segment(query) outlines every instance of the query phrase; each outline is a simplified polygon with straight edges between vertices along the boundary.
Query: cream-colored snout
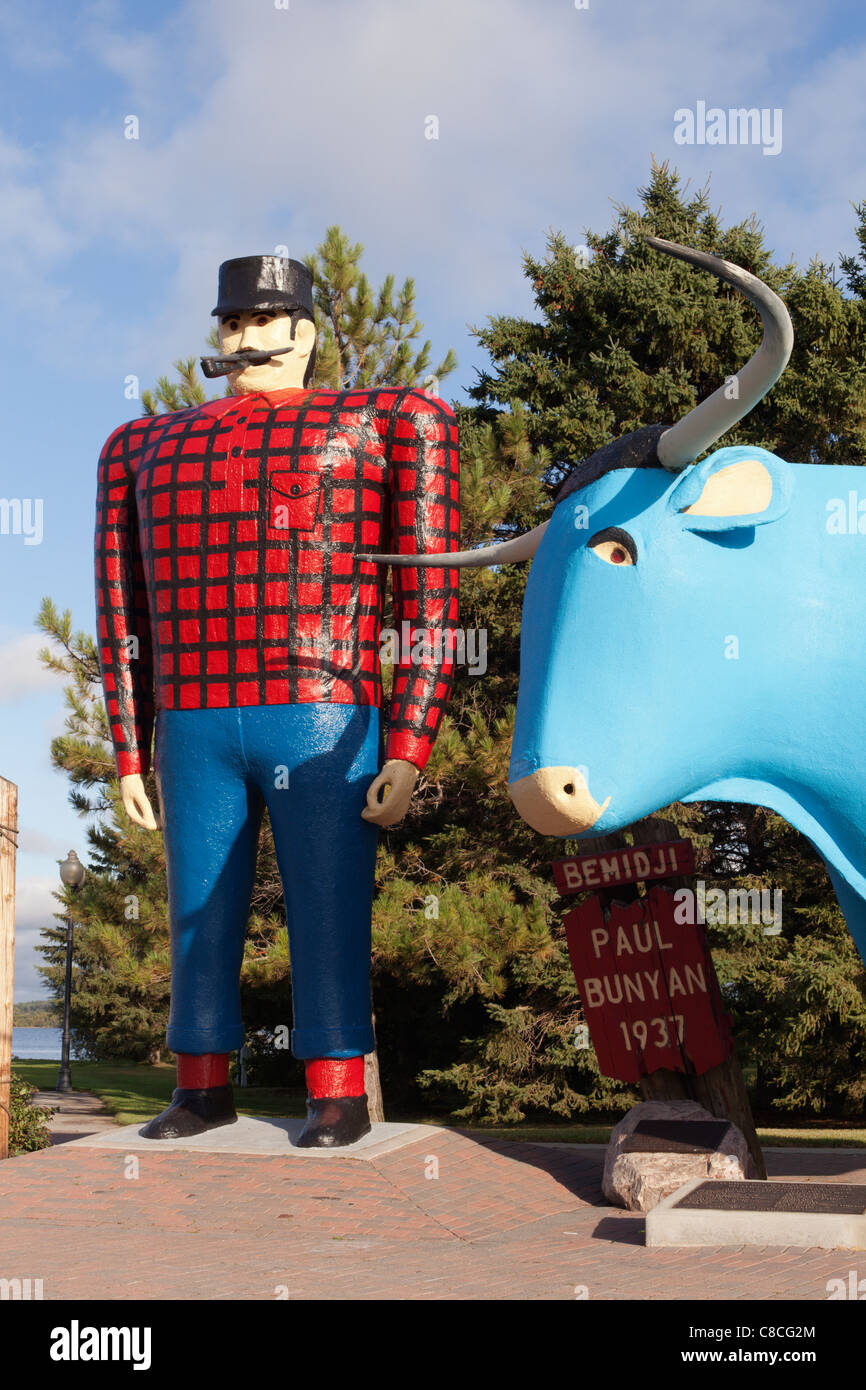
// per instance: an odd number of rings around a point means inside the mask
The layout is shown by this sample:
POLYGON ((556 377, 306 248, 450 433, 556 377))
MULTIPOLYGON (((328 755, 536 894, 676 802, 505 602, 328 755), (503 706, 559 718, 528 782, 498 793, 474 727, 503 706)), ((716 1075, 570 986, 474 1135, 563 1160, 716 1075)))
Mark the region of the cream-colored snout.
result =
POLYGON ((591 828, 609 805, 610 797, 601 805, 592 796, 582 773, 576 768, 560 766, 542 768, 509 784, 509 792, 514 805, 521 817, 540 834, 562 836, 575 835, 591 828))

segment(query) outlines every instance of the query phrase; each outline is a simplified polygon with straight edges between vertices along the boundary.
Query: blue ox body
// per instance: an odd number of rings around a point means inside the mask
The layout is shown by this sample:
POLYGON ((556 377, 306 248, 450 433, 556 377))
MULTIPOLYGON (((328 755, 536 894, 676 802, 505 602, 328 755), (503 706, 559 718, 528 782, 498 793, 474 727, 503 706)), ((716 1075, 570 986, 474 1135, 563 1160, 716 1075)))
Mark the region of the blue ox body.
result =
POLYGON ((759 448, 724 448, 674 477, 662 467, 617 469, 562 498, 539 545, 525 594, 521 641, 521 676, 509 781, 516 806, 536 828, 547 833, 598 836, 621 828, 676 800, 743 802, 771 807, 811 840, 825 862, 860 955, 866 951, 866 536, 843 531, 837 520, 866 476, 859 468, 790 464, 759 448), (752 513, 712 515, 714 487, 722 499, 735 482, 743 505, 767 503, 752 513), (612 563, 610 544, 627 553, 628 536, 635 558, 612 563), (689 513, 703 494, 708 512, 689 513), (613 528, 614 541, 591 542, 613 528))
MULTIPOLYGON (((679 799, 743 802, 771 807, 809 838, 823 858, 860 955, 866 959, 866 542, 858 528, 862 468, 792 464, 759 447, 724 448, 694 462, 766 394, 787 365, 794 337, 782 299, 749 271, 706 253, 648 236, 651 247, 705 270, 744 293, 760 312, 764 330, 760 348, 738 373, 672 427, 649 426, 610 443, 575 466, 560 488, 551 520, 506 543, 410 562, 463 567, 534 559, 523 607, 520 684, 508 788, 519 813, 541 834, 584 837, 611 833, 679 799)), ((405 565, 406 556, 367 557, 405 565)))

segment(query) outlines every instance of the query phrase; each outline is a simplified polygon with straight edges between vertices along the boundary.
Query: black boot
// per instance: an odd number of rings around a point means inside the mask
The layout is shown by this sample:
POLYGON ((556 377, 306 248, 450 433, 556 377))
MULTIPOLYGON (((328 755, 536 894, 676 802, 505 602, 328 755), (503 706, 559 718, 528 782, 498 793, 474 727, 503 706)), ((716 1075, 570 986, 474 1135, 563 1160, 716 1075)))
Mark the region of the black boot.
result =
POLYGON ((296 1147, 310 1148, 321 1147, 343 1147, 354 1143, 371 1131, 367 1105, 367 1096, 307 1099, 307 1122, 300 1136, 295 1142, 296 1147))
POLYGON ((230 1084, 221 1086, 198 1089, 174 1089, 170 1106, 147 1123, 140 1131, 140 1136, 152 1139, 172 1139, 189 1137, 215 1128, 236 1122, 238 1117, 234 1105, 232 1088, 230 1084))

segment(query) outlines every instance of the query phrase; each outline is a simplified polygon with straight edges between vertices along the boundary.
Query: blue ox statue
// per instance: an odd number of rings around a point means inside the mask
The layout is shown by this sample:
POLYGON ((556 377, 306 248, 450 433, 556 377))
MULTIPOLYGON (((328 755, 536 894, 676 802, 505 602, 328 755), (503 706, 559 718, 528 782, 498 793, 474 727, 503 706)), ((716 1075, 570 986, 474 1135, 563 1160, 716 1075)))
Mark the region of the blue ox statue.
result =
POLYGON ((784 303, 757 278, 725 260, 647 236, 651 246, 702 268, 740 289, 760 312, 764 329, 762 345, 742 371, 672 427, 646 427, 605 446, 573 469, 559 490, 551 520, 510 542, 425 560, 425 564, 495 565, 534 557, 523 606, 520 687, 508 787, 517 810, 540 833, 565 837, 606 835, 678 799, 745 802, 771 807, 809 838, 823 858, 856 945, 866 955, 866 538, 858 533, 856 496, 866 473, 855 467, 792 464, 759 447, 724 447, 697 464, 693 460, 751 410, 783 372, 794 342, 784 303), (839 524, 847 507, 855 522, 839 524))

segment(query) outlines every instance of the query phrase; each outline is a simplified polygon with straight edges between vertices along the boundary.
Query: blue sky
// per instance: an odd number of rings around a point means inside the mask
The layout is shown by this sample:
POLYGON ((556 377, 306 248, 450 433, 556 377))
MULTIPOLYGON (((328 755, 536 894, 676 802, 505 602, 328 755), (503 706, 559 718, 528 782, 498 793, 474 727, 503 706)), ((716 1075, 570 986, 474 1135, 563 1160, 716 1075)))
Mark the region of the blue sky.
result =
POLYGON ((585 229, 607 230, 617 201, 635 203, 654 156, 671 159, 695 188, 711 177, 711 199, 730 223, 756 212, 779 258, 834 260, 854 247, 852 202, 866 198, 866 22, 859 4, 786 0, 667 0, 662 7, 631 0, 484 0, 310 0, 208 0, 59 4, 35 0, 0 2, 0 264, 7 316, 2 351, 5 418, 0 453, 0 499, 43 499, 42 543, 0 533, 0 772, 21 789, 16 998, 40 994, 33 947, 52 910, 56 863, 71 846, 85 854, 84 826, 67 805, 65 779, 50 769, 48 746, 64 720, 61 685, 38 669, 33 619, 44 593, 71 608, 76 626, 92 629, 91 544, 96 455, 106 434, 138 408, 124 397, 124 379, 134 374, 145 388, 176 359, 202 350, 220 260, 285 245, 300 258, 336 223, 366 247, 365 267, 376 284, 387 271, 416 277, 419 311, 437 356, 453 345, 461 363, 442 393, 461 399, 483 360, 467 327, 497 312, 531 312, 532 300, 521 272, 521 249, 541 252, 550 226, 583 243, 585 229), (766 156, 758 145, 677 145, 674 112, 706 106, 782 109, 782 152, 766 156), (424 138, 429 115, 439 118, 439 139, 424 138), (139 139, 123 137, 128 116, 138 119, 139 139))

